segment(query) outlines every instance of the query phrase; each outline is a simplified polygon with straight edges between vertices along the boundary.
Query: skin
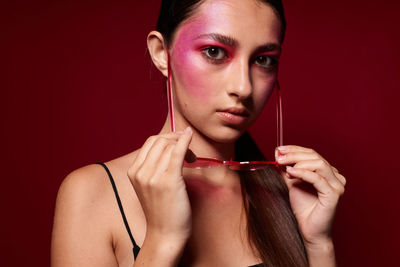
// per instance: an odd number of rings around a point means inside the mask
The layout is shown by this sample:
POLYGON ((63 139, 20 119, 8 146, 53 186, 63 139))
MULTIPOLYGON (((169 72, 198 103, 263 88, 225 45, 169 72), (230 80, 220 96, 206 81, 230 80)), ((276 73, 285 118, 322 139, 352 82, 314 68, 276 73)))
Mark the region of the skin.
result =
MULTIPOLYGON (((247 9, 248 2, 239 3, 228 1, 206 1, 192 17, 179 28, 169 50, 171 57, 171 65, 173 76, 173 87, 176 95, 175 99, 176 121, 177 129, 183 129, 187 126, 191 126, 194 130, 194 139, 191 145, 197 154, 204 156, 226 158, 232 155, 232 144, 257 118, 273 88, 276 79, 277 69, 277 64, 265 64, 261 66, 260 61, 255 57, 262 56, 269 61, 277 61, 280 54, 280 22, 268 6, 251 1, 252 9, 246 14, 238 11, 247 9), (221 122, 216 111, 232 107, 245 108, 249 113, 249 118, 241 125, 227 125, 221 122), (206 35, 214 33, 235 38, 238 42, 237 46, 223 44, 206 35), (257 50, 266 44, 274 44, 278 47, 274 51, 257 50), (209 48, 213 46, 217 49, 217 56, 210 56, 209 48), (254 20, 242 20, 243 16, 255 16, 254 20), (258 27, 262 23, 270 27, 258 27), (239 39, 248 41, 239 43, 239 39)), ((164 128, 163 132, 170 131, 164 128)))
MULTIPOLYGON (((167 77, 167 53, 171 55, 176 123, 178 132, 170 134, 168 117, 160 133, 147 139, 141 148, 129 154, 106 163, 114 177, 132 233, 141 250, 136 260, 133 259, 132 246, 123 224, 110 183, 104 169, 97 165, 90 165, 73 172, 63 181, 58 194, 52 241, 52 266, 176 266, 181 257, 184 264, 190 266, 248 266, 261 262, 256 251, 252 250, 246 235, 246 220, 243 209, 238 176, 225 168, 194 170, 181 167, 189 149, 198 156, 228 159, 234 156, 234 142, 259 115, 276 81, 278 60, 280 51, 280 22, 269 6, 252 0, 221 1, 206 1, 198 8, 193 16, 179 26, 170 45, 166 45, 161 34, 157 32, 151 32, 148 37, 148 47, 154 63, 163 75, 167 77), (231 124, 222 119, 218 110, 233 106, 244 108, 249 113, 243 123, 231 124), (211 32, 234 38, 238 44, 228 45, 209 37, 211 32), (274 50, 259 49, 266 44, 274 44, 274 50)), ((290 165, 282 175, 289 189, 290 202, 304 239, 311 266, 336 266, 331 233, 331 227, 338 202, 344 191, 346 179, 321 156, 312 149, 292 145, 278 148, 275 154, 280 165, 290 165)))

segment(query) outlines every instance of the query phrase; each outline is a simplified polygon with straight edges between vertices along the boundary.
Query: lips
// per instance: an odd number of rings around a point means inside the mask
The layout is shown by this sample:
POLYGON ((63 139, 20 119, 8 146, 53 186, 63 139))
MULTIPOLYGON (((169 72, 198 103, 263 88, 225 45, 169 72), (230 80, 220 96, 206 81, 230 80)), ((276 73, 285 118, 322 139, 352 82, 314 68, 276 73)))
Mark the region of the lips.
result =
POLYGON ((239 125, 244 123, 249 116, 250 115, 248 111, 246 109, 242 108, 231 107, 226 109, 220 110, 217 111, 218 116, 224 121, 228 123, 228 124, 239 125))
POLYGON ((224 110, 219 110, 219 112, 223 112, 230 113, 234 115, 242 116, 247 117, 249 116, 249 112, 244 108, 232 107, 231 108, 223 109, 224 110))

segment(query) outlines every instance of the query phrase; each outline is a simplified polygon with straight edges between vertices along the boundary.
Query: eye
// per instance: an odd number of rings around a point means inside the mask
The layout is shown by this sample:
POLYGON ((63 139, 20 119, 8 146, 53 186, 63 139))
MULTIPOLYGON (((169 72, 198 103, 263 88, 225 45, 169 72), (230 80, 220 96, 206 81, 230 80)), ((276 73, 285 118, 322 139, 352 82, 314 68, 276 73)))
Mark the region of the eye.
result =
POLYGON ((265 68, 272 68, 277 65, 278 61, 278 59, 274 57, 263 55, 264 56, 260 56, 256 57, 255 62, 258 65, 265 68))
POLYGON ((225 50, 221 48, 212 46, 214 47, 209 47, 202 50, 202 53, 208 58, 212 60, 221 60, 225 59, 227 55, 226 54, 225 50))

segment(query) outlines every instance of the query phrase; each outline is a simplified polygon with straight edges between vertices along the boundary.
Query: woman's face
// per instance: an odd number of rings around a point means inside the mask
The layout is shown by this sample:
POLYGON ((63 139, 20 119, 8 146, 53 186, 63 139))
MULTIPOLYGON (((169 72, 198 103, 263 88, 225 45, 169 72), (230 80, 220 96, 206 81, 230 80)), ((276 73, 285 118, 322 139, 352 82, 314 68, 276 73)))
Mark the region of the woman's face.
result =
POLYGON ((273 88, 276 79, 280 48, 281 28, 280 21, 270 6, 255 0, 205 0, 195 11, 192 16, 181 24, 177 29, 170 48, 172 77, 174 92, 175 116, 178 129, 190 124, 194 130, 218 142, 233 142, 253 123, 260 113, 273 88))

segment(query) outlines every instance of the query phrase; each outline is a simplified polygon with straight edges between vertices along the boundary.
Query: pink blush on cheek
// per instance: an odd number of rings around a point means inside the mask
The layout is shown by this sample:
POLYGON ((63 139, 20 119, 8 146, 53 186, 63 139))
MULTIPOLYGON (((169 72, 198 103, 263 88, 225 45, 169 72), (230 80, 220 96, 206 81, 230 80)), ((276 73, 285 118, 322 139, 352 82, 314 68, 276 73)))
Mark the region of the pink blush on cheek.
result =
POLYGON ((176 84, 190 97, 197 100, 202 103, 208 103, 215 93, 215 89, 212 89, 212 74, 210 69, 198 48, 194 44, 193 38, 197 36, 201 32, 206 31, 200 26, 191 26, 189 22, 189 25, 184 25, 180 31, 173 50, 172 53, 171 66, 176 84))
POLYGON ((195 61, 194 63, 189 57, 185 64, 179 65, 176 66, 175 75, 177 81, 180 87, 180 90, 185 92, 190 98, 200 101, 202 103, 208 103, 213 95, 213 91, 210 85, 210 81, 207 77, 207 72, 200 67, 199 68, 195 61))

